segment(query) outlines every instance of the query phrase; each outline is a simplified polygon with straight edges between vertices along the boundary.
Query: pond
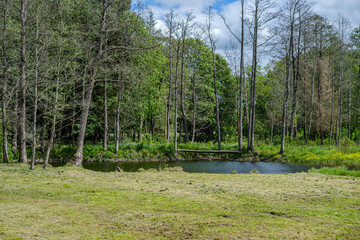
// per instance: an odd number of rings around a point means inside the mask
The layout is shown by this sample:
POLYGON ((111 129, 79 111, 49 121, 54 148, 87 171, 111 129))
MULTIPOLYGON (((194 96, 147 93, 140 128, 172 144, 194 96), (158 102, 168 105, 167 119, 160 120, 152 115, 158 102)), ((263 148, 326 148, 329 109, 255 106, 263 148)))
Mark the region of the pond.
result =
MULTIPOLYGON (((166 163, 168 167, 182 167, 185 172, 192 173, 206 173, 229 174, 235 171, 238 173, 248 173, 256 169, 259 173, 266 174, 278 174, 291 173, 304 172, 312 168, 319 168, 319 166, 307 165, 308 164, 290 163, 268 162, 248 162, 226 161, 173 161, 166 163)), ((164 162, 83 162, 83 167, 90 170, 106 172, 116 171, 116 167, 118 166, 126 172, 135 172, 142 168, 146 170, 152 168, 159 169, 160 164, 164 166, 164 162)))

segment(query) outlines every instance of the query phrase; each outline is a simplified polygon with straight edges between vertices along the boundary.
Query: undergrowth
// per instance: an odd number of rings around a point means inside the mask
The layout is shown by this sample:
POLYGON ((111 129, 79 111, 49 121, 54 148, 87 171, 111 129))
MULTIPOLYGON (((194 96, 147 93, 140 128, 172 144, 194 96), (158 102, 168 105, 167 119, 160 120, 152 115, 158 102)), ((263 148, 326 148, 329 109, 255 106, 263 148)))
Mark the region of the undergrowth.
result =
MULTIPOLYGON (((203 158, 212 159, 221 157, 221 159, 238 159, 246 157, 255 157, 259 160, 306 163, 324 165, 344 165, 359 166, 360 162, 360 146, 352 142, 348 141, 340 145, 339 147, 335 146, 329 147, 326 145, 320 145, 316 142, 310 142, 309 145, 304 145, 302 141, 293 141, 285 145, 285 154, 279 154, 280 144, 271 145, 262 141, 257 141, 255 145, 255 153, 251 153, 246 150, 247 146, 244 143, 243 152, 239 154, 208 154, 185 153, 179 151, 177 159, 188 160, 199 158, 203 158)), ((102 161, 108 159, 148 160, 171 159, 175 159, 173 143, 169 143, 164 141, 155 142, 147 140, 140 142, 131 142, 125 141, 120 143, 118 154, 115 154, 115 144, 109 144, 107 151, 103 151, 102 143, 93 144, 89 143, 84 144, 84 161, 102 161)), ((56 144, 51 152, 50 159, 55 161, 68 160, 72 159, 75 152, 70 144, 56 144)), ((217 144, 213 142, 192 142, 178 144, 178 149, 201 150, 217 150, 217 144)), ((222 150, 238 150, 237 142, 226 142, 222 144, 222 150)), ((36 159, 45 159, 45 154, 38 149, 36 153, 36 159)), ((11 153, 10 158, 11 162, 17 162, 17 156, 11 153)), ((29 147, 28 153, 29 160, 31 156, 31 150, 29 147)), ((246 143, 246 138, 243 142, 246 143)))

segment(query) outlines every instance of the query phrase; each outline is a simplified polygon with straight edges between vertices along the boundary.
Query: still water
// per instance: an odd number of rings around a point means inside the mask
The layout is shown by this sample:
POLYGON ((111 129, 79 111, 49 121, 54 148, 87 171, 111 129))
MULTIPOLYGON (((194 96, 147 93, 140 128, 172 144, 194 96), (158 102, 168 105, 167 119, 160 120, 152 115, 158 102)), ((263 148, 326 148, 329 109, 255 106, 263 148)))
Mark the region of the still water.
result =
MULTIPOLYGON (((166 163, 168 167, 182 167, 185 172, 194 173, 206 173, 229 174, 235 171, 238 173, 248 173, 256 169, 259 173, 266 174, 278 174, 291 173, 304 172, 312 168, 318 168, 320 167, 305 164, 293 163, 264 162, 247 162, 225 161, 177 161, 166 163)), ((90 170, 106 172, 115 171, 117 166, 118 166, 126 172, 136 172, 140 167, 146 170, 152 168, 158 169, 161 163, 163 167, 165 162, 93 162, 89 162, 87 163, 83 163, 83 167, 90 170)))

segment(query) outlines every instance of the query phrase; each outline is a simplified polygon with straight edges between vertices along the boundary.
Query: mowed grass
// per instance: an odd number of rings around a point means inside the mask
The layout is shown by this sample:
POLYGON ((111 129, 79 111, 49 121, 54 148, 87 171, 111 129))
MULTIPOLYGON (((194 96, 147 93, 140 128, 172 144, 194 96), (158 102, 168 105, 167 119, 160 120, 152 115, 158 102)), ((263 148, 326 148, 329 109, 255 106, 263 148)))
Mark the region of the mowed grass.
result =
POLYGON ((0 164, 0 239, 262 239, 360 239, 360 179, 356 177, 326 175, 311 173, 276 175, 248 174, 193 174, 181 172, 161 172, 151 171, 132 173, 102 173, 74 167, 50 168, 44 171, 40 166, 33 171, 28 170, 28 166, 21 164, 0 164))

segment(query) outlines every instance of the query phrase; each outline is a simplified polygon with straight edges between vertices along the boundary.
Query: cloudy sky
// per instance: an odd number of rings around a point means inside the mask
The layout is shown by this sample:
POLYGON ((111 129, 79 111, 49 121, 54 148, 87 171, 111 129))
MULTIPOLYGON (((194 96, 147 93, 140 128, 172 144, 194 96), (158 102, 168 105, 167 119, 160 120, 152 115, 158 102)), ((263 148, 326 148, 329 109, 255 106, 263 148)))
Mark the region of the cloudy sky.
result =
MULTIPOLYGON (((236 33, 239 29, 239 20, 240 0, 142 0, 154 13, 157 24, 157 28, 164 29, 164 15, 169 12, 169 9, 173 9, 180 16, 182 16, 191 10, 196 18, 195 20, 200 23, 205 23, 205 17, 202 13, 203 10, 210 6, 214 8, 218 13, 223 12, 227 20, 236 33)), ((360 0, 313 0, 315 3, 313 10, 320 15, 326 17, 330 22, 334 21, 339 13, 341 13, 350 20, 352 27, 360 26, 360 0)), ((233 38, 224 25, 222 19, 218 16, 216 16, 213 26, 214 26, 214 34, 216 35, 217 47, 217 51, 222 55, 224 55, 225 46, 228 46, 231 39, 233 38)), ((274 0, 278 7, 285 0, 274 0)), ((247 6, 253 0, 245 0, 247 6)))

